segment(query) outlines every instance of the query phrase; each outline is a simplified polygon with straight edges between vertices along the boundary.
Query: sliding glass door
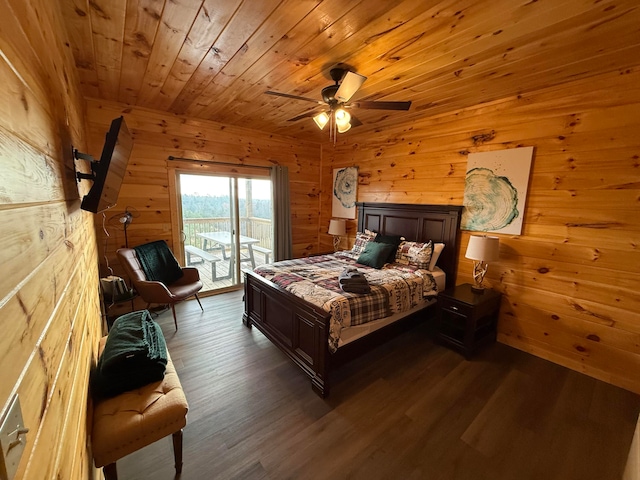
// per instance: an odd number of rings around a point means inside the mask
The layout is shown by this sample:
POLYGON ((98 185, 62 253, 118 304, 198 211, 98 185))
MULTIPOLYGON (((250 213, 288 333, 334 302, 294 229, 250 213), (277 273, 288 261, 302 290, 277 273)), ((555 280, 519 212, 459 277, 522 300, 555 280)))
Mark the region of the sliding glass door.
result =
POLYGON ((238 289, 242 281, 241 270, 270 262, 271 258, 273 238, 271 184, 270 179, 221 176, 209 174, 178 173, 178 191, 185 265, 198 268, 204 285, 203 291, 238 289))

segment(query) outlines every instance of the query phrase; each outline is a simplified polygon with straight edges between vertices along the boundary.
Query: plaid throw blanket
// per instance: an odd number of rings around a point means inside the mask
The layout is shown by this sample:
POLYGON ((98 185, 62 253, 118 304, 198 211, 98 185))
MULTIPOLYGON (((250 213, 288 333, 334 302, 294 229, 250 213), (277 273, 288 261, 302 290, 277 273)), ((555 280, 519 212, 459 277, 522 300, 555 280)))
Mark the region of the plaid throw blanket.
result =
POLYGON ((278 262, 274 264, 257 267, 254 272, 303 299, 331 313, 331 322, 329 336, 329 348, 333 353, 338 347, 342 328, 363 324, 391 315, 407 311, 422 303, 425 299, 437 295, 437 284, 430 272, 409 265, 389 264, 380 270, 357 264, 354 259, 338 254, 324 255, 278 262), (339 276, 348 267, 356 267, 366 278, 371 288, 370 292, 365 294, 344 292, 340 287, 339 276))

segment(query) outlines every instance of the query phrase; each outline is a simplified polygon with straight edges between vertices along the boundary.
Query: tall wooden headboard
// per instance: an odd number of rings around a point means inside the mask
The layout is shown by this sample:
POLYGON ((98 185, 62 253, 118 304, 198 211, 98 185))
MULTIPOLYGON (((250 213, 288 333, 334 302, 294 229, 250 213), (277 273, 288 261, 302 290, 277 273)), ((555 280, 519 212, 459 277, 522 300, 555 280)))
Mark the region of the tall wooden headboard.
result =
POLYGON ((375 203, 360 202, 356 204, 358 211, 358 232, 367 229, 387 235, 402 235, 409 241, 425 242, 431 240, 435 243, 444 243, 445 247, 438 260, 438 265, 446 274, 446 288, 455 287, 460 241, 459 237, 462 206, 407 204, 375 203))

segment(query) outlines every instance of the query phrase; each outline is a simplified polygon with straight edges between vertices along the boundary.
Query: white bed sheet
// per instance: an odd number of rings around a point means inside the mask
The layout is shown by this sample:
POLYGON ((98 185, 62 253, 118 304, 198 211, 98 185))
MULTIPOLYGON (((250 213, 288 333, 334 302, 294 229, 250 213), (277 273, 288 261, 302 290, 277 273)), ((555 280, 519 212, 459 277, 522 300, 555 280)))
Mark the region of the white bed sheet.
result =
MULTIPOLYGON (((421 304, 408 311, 363 324, 344 328, 340 331, 340 338, 338 348, 362 337, 370 333, 412 314, 436 302, 436 298, 430 300, 426 300, 421 304)), ((446 273, 438 267, 432 272, 438 288, 438 292, 444 291, 446 283, 446 273)))

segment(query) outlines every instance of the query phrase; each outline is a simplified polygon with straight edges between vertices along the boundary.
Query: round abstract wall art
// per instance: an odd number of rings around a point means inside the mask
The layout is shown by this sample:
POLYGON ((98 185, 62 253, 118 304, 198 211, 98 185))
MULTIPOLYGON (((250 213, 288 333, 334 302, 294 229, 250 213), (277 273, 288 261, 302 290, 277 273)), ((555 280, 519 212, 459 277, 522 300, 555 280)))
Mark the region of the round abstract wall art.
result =
POLYGON ((333 217, 355 218, 355 205, 357 197, 358 171, 357 167, 347 167, 334 170, 333 197, 333 217))
POLYGON ((340 201, 345 208, 350 208, 355 205, 357 180, 357 170, 350 168, 347 168, 338 170, 334 187, 334 194, 340 201))
POLYGON ((504 228, 510 224, 519 214, 517 207, 518 201, 517 191, 507 177, 495 175, 492 170, 484 168, 475 168, 467 172, 464 200, 465 210, 462 217, 462 221, 469 230, 482 231, 492 231, 504 228))
POLYGON ((461 220, 461 229, 466 230, 520 235, 522 231, 529 177, 533 156, 534 147, 519 147, 510 149, 471 153, 468 155, 463 204, 464 208, 461 220))

